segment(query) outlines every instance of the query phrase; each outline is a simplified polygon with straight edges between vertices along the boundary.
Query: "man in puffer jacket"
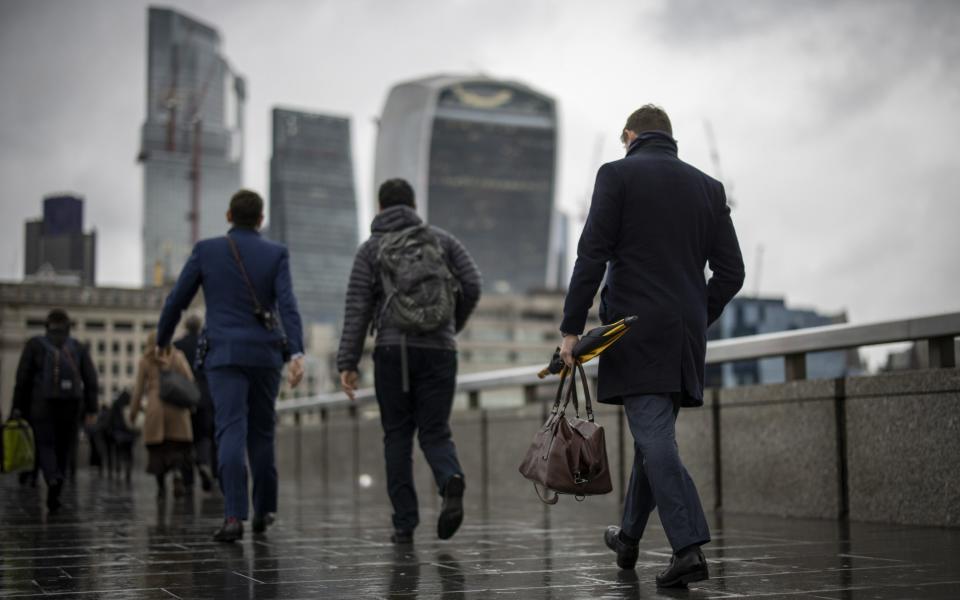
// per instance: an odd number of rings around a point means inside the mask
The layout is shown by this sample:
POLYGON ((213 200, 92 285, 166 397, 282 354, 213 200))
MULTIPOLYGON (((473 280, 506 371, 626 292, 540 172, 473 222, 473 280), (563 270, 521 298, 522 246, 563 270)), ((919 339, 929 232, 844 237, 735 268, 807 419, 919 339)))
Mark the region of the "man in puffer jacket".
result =
MULTIPOLYGON (((464 477, 451 436, 449 420, 456 383, 457 361, 456 334, 462 329, 481 296, 481 274, 465 247, 449 233, 434 227, 425 227, 415 208, 414 191, 402 178, 385 181, 378 192, 380 211, 371 224, 371 237, 358 250, 350 277, 346 299, 345 315, 337 362, 344 391, 352 400, 358 384, 358 368, 367 332, 373 323, 376 333, 374 356, 375 389, 383 425, 388 493, 394 509, 392 542, 400 544, 411 543, 419 515, 412 468, 413 435, 418 432, 419 444, 433 472, 443 502, 438 521, 438 538, 449 539, 463 520, 464 477), (441 321, 426 327, 417 327, 416 317, 397 318, 395 314, 403 300, 417 297, 402 282, 405 277, 394 269, 385 274, 381 245, 400 249, 402 235, 425 254, 441 255, 446 267, 439 263, 440 280, 449 281, 454 299, 445 303, 446 292, 438 292, 440 300, 430 306, 449 305, 449 312, 440 311, 441 321), (385 284, 391 291, 384 293, 385 284)), ((428 307, 411 300, 413 314, 428 307)), ((423 316, 427 321, 436 314, 423 316)))

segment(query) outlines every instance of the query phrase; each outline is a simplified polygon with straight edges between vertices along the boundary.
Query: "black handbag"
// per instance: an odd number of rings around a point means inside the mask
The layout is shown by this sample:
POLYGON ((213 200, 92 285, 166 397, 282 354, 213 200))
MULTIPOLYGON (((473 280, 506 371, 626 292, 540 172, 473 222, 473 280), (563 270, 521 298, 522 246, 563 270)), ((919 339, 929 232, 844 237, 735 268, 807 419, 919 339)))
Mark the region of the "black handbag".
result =
POLYGON ((201 398, 201 393, 198 386, 180 373, 170 370, 160 370, 160 387, 159 394, 161 401, 176 407, 195 411, 199 405, 201 398))

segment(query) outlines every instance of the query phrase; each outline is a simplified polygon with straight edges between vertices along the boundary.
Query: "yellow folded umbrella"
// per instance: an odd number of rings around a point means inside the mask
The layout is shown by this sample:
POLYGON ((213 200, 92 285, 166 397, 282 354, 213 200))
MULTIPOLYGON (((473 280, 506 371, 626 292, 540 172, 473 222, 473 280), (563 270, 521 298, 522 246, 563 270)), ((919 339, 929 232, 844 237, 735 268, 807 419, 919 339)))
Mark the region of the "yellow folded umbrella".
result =
MULTIPOLYGON (((586 363, 600 355, 620 339, 637 319, 637 316, 629 316, 614 323, 594 328, 583 335, 572 351, 577 361, 581 363, 586 363)), ((542 379, 548 375, 561 373, 566 367, 560 357, 559 348, 557 348, 548 366, 538 373, 538 377, 542 379)))

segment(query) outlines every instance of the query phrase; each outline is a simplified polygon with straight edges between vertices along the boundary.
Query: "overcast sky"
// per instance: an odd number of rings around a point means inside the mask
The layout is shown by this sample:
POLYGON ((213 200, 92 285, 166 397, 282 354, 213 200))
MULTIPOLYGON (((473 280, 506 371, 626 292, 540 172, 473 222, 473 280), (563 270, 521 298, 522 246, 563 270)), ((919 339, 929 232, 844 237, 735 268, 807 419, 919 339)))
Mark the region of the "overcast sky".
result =
MULTIPOLYGON (((671 114, 682 158, 713 174, 704 123, 709 119, 715 133, 725 181, 736 202, 734 216, 748 268, 746 291, 785 296, 791 305, 846 312, 857 322, 960 309, 960 190, 960 2, 809 1, 726 2, 682 0, 581 2, 494 0, 349 0, 328 1, 179 0, 166 3, 218 28, 226 58, 248 80, 246 186, 268 192, 269 110, 276 104, 351 116, 362 221, 369 217, 375 120, 392 83, 439 72, 476 73, 519 80, 557 97, 561 114, 559 204, 579 214, 600 163, 622 156, 617 137, 627 114, 645 102, 659 103, 671 114)), ((70 189, 87 197, 86 224, 98 229, 98 278, 101 284, 140 284, 141 170, 135 161, 145 108, 146 2, 135 0, 0 0, 0 203, 0 279, 22 277, 24 220, 38 215, 43 194, 70 189)))

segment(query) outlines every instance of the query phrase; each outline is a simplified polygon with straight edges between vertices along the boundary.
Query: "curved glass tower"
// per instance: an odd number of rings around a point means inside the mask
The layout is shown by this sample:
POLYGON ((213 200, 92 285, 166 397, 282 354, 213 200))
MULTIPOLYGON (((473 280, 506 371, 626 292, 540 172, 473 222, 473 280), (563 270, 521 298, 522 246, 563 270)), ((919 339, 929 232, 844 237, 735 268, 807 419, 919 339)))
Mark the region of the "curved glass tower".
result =
POLYGON ((554 233, 557 130, 556 101, 524 84, 481 77, 436 76, 398 84, 390 92, 381 118, 376 150, 374 190, 385 178, 402 177, 411 182, 417 194, 418 211, 429 223, 449 231, 462 241, 474 257, 482 271, 487 292, 520 293, 543 288, 556 279, 556 261, 550 259, 554 233))

